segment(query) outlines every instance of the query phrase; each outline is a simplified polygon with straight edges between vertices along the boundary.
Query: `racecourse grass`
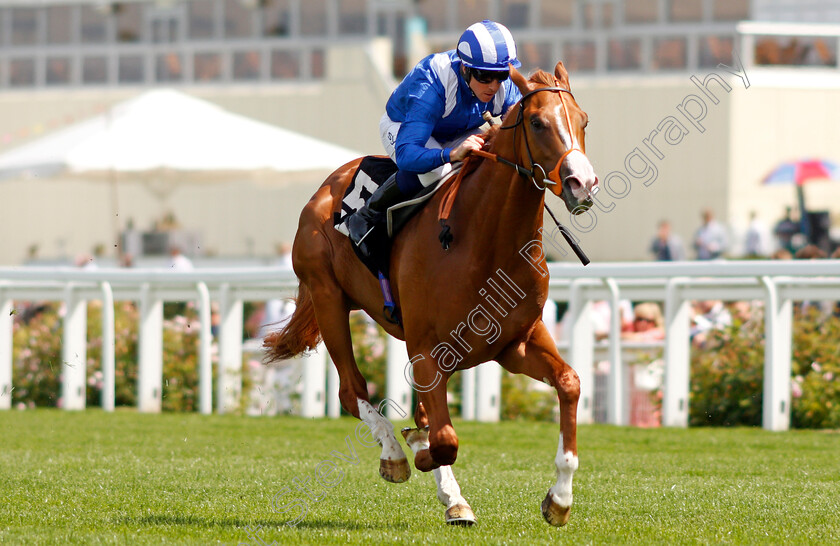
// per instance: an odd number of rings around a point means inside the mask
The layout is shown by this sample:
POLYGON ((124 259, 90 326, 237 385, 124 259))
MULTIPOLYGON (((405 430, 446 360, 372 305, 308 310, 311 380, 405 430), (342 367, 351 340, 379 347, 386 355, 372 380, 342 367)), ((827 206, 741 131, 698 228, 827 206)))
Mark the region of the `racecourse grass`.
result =
POLYGON ((0 412, 0 544, 469 544, 840 544, 840 433, 816 431, 768 432, 758 429, 639 429, 583 425, 579 431, 580 468, 575 477, 575 503, 570 523, 561 529, 547 526, 538 507, 552 481, 558 426, 550 423, 506 422, 497 425, 455 422, 461 441, 456 475, 479 520, 473 528, 447 527, 443 522, 443 508, 435 498, 433 476, 415 471, 407 484, 387 484, 378 475, 378 448, 361 446, 355 435, 356 420, 312 420, 288 417, 264 418, 186 414, 141 414, 125 410, 110 414, 95 410, 76 412, 40 410, 0 412), (272 498, 285 487, 315 479, 316 467, 336 450, 348 454, 348 436, 359 458, 358 464, 336 462, 344 477, 322 500, 311 501, 307 513, 295 527, 284 524, 296 511, 278 515, 272 509, 272 498))

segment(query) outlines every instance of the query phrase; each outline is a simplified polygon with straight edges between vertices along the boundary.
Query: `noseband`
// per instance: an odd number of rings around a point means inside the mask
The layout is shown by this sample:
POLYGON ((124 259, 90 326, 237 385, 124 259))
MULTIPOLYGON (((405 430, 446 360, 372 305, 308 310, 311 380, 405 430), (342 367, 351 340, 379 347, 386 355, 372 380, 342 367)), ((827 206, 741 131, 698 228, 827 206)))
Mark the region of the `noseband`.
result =
MULTIPOLYGON (((500 127, 504 130, 514 128, 514 133, 519 126, 523 124, 524 118, 524 109, 527 99, 538 92, 557 92, 561 101, 572 145, 560 158, 553 170, 548 171, 541 165, 533 160, 528 138, 528 133, 523 128, 526 152, 531 166, 530 170, 512 162, 499 158, 498 160, 513 167, 522 175, 530 179, 539 191, 544 191, 548 186, 563 182, 560 176, 560 169, 567 156, 574 150, 582 151, 574 145, 571 124, 567 105, 564 96, 564 92, 574 97, 570 90, 562 87, 545 87, 533 90, 524 95, 520 101, 516 120, 513 125, 500 127), (542 188, 537 181, 537 171, 541 173, 542 188)), ((514 154, 516 155, 516 140, 514 134, 514 154)))

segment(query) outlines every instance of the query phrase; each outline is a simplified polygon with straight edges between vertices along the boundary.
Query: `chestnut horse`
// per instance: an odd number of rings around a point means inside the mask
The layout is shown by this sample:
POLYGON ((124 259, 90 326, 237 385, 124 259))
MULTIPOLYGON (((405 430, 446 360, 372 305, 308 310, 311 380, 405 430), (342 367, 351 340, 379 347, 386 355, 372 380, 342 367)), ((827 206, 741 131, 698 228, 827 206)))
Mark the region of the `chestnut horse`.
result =
POLYGON ((381 445, 380 473, 387 481, 402 482, 410 476, 410 465, 389 421, 369 403, 367 387, 354 359, 348 316, 351 310, 363 309, 391 335, 406 342, 409 356, 405 375, 419 394, 414 419, 418 428, 403 431, 418 470, 435 472, 439 500, 446 505, 446 522, 470 524, 476 520, 449 467, 456 461, 458 441, 447 407, 447 381, 451 374, 494 359, 509 372, 525 374, 556 388, 561 410, 561 434, 555 462, 557 479, 542 504, 543 515, 552 526, 567 523, 572 505, 572 475, 578 467, 575 419, 580 386, 576 372, 561 358, 540 314, 549 292, 543 254, 529 253, 540 241, 546 188, 563 199, 568 210, 576 214, 588 208, 598 180, 584 150, 584 130, 588 118, 574 100, 565 68, 558 62, 554 75, 539 70, 528 80, 511 67, 511 78, 524 97, 487 136, 484 157, 467 158, 475 168, 461 179, 448 220, 454 238, 448 251, 438 244, 439 224, 438 212, 446 187, 436 193, 422 210, 411 219, 393 241, 390 276, 394 300, 401 311, 402 325, 388 322, 383 315, 383 296, 377 279, 360 263, 348 239, 334 228, 333 219, 360 160, 342 166, 327 179, 303 209, 293 247, 293 268, 300 281, 296 310, 286 326, 266 338, 267 361, 289 358, 316 347, 322 337, 340 378, 339 398, 345 410, 365 422, 381 445))

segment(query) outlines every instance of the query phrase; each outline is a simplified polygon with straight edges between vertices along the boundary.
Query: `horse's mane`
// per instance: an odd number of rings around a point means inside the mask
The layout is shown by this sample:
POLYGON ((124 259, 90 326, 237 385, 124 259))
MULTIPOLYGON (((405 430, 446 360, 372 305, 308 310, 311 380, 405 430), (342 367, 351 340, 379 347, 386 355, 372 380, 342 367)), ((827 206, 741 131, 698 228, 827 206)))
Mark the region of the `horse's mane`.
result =
MULTIPOLYGON (((551 74, 543 70, 539 69, 530 75, 529 80, 531 83, 540 84, 548 86, 552 86, 556 85, 556 78, 551 74)), ((488 152, 492 150, 495 138, 497 135, 500 128, 499 124, 491 127, 482 135, 485 141, 485 144, 482 149, 488 152)), ((512 107, 501 120, 503 124, 507 115, 511 114, 514 110, 512 107)))

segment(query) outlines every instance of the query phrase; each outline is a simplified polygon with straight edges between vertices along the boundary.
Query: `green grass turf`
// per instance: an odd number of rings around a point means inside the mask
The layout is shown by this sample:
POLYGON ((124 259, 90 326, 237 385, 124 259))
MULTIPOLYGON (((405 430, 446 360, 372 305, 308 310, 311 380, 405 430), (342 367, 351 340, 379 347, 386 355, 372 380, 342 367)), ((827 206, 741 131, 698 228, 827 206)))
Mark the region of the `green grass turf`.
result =
POLYGON ((588 425, 579 430, 580 469, 575 477, 575 504, 569 525, 552 529, 543 520, 538 506, 552 482, 558 427, 549 423, 507 422, 496 425, 455 422, 462 441, 455 473, 480 522, 474 528, 453 528, 443 524, 443 508, 435 498, 433 476, 415 471, 407 484, 388 484, 378 476, 378 447, 362 447, 354 433, 357 421, 174 414, 148 415, 125 410, 116 412, 0 411, 0 544, 259 544, 245 530, 249 526, 265 544, 621 544, 840 544, 840 433, 813 431, 774 433, 753 429, 646 430, 588 425), (315 479, 316 467, 336 450, 346 453, 348 435, 360 462, 336 462, 344 477, 323 499, 311 503, 304 518, 294 527, 283 524, 295 511, 280 515, 272 511, 272 497, 295 480, 315 479))

